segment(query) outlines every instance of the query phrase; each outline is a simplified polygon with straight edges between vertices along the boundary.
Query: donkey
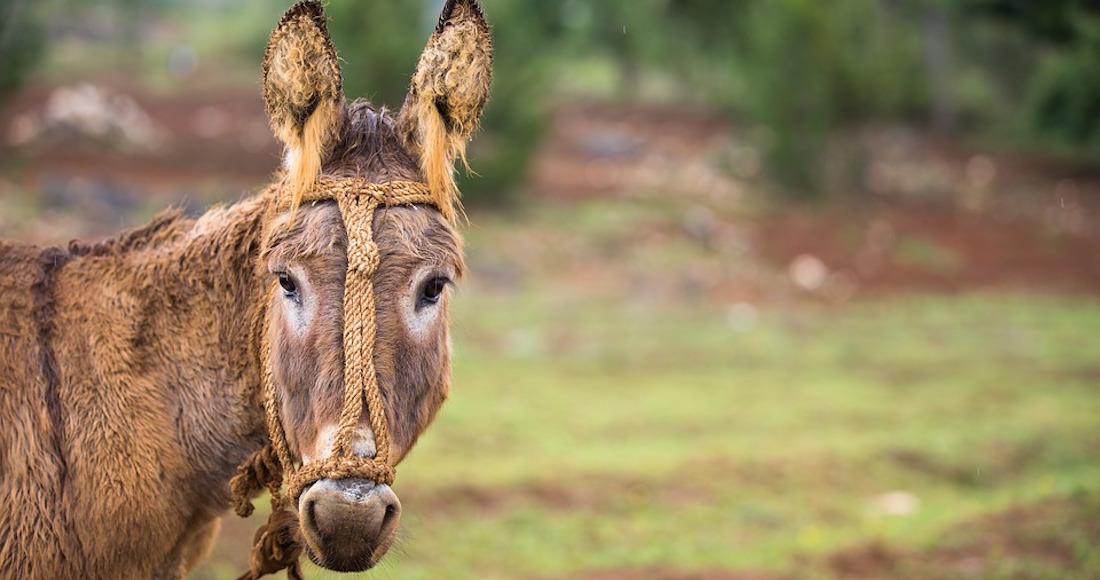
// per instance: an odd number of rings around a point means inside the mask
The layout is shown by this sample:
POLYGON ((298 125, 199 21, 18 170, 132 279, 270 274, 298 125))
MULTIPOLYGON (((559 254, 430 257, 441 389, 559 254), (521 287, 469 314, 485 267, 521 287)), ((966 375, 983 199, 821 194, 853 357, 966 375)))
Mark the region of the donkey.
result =
MULTIPOLYGON (((263 93, 272 128, 285 147, 285 160, 274 184, 234 205, 214 208, 195 220, 168 210, 149 224, 98 243, 71 242, 66 249, 0 242, 0 541, 0 576, 23 578, 180 578, 206 557, 234 491, 252 496, 265 484, 278 493, 282 465, 272 466, 270 448, 277 431, 291 462, 305 471, 333 456, 334 441, 341 438, 352 457, 393 470, 432 421, 449 393, 448 287, 464 273, 462 241, 453 224, 458 202, 453 173, 488 99, 493 53, 488 25, 477 0, 448 0, 415 70, 406 100, 397 114, 361 101, 346 103, 337 59, 320 2, 307 0, 289 9, 272 34, 264 60, 263 93), (368 313, 376 334, 365 361, 345 357, 345 299, 351 300, 349 260, 363 233, 349 230, 340 204, 309 193, 364 182, 379 190, 399 181, 424 194, 380 205, 366 225, 376 266, 369 278, 375 303, 368 313), (369 407, 345 379, 345 366, 370 366, 382 409, 369 407), (272 387, 271 405, 265 406, 265 376, 272 387)), ((393 541, 402 506, 387 481, 356 478, 355 470, 316 475, 277 507, 270 522, 283 518, 280 530, 260 528, 248 578, 289 567, 293 577, 302 551, 320 566, 339 571, 361 571, 376 565, 393 541)))

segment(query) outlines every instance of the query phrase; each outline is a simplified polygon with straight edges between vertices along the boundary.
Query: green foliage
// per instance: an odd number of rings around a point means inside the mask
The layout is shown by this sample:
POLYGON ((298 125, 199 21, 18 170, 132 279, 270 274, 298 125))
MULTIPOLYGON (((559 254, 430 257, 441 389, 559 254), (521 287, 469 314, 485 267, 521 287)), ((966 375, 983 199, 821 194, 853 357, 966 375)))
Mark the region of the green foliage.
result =
POLYGON ((372 2, 343 0, 331 2, 326 8, 329 18, 329 29, 340 54, 346 92, 349 98, 364 97, 376 104, 384 104, 395 109, 401 106, 408 88, 410 78, 433 24, 426 2, 372 2))
POLYGON ((827 20, 829 9, 815 0, 770 0, 753 4, 745 31, 746 51, 743 71, 752 90, 752 100, 748 105, 749 113, 770 129, 774 137, 772 147, 765 153, 774 176, 786 184, 802 191, 816 191, 826 141, 838 118, 837 54, 827 20))
POLYGON ((572 58, 588 58, 598 56, 612 61, 619 75, 617 86, 619 99, 629 100, 637 93, 641 74, 645 68, 668 66, 672 64, 669 58, 679 39, 669 34, 665 26, 665 17, 669 9, 667 0, 593 1, 572 0, 561 5, 560 13, 566 32, 566 41, 562 48, 572 58))
POLYGON ((970 0, 961 6, 966 13, 982 16, 989 16, 1019 28, 1039 39, 1056 44, 1071 43, 1076 40, 1078 31, 1074 21, 1076 16, 1083 12, 1100 13, 1100 6, 1091 0, 1045 0, 1038 2, 1031 0, 970 0))
POLYGON ((18 88, 41 56, 44 46, 43 32, 40 23, 26 3, 16 1, 0 6, 0 101, 8 96, 18 88))
POLYGON ((933 119, 943 129, 1000 130, 1022 128, 1038 143, 1046 139, 1095 150, 1100 138, 1100 7, 1089 0, 967 0, 959 3, 942 0, 743 0, 735 3, 712 0, 668 0, 644 4, 650 15, 677 43, 654 41, 664 57, 645 60, 649 67, 671 69, 692 86, 712 89, 711 101, 770 129, 762 144, 771 174, 788 191, 803 197, 825 195, 827 186, 822 176, 832 136, 842 127, 869 121, 912 121, 926 125, 933 119), (709 63, 702 75, 691 76, 700 61, 709 63))
POLYGON ((470 163, 476 174, 461 176, 458 182, 466 200, 474 204, 504 202, 527 171, 532 157, 542 138, 546 114, 545 95, 551 80, 555 58, 545 51, 561 31, 557 4, 541 0, 509 0, 485 4, 486 16, 492 24, 495 50, 493 87, 482 123, 482 131, 474 140, 470 152, 470 163))
POLYGON ((1031 127, 1039 136, 1073 144, 1096 151, 1100 151, 1100 19, 1083 17, 1074 21, 1078 40, 1048 59, 1041 68, 1030 88, 1027 103, 1031 127))
POLYGON ((759 0, 751 4, 741 33, 743 40, 740 72, 750 88, 742 107, 749 116, 769 128, 774 138, 766 153, 773 176, 792 191, 805 196, 822 193, 822 164, 830 137, 841 124, 864 119, 910 115, 927 107, 928 91, 922 70, 921 45, 916 31, 904 25, 904 13, 885 8, 876 0, 840 0, 828 4, 813 0, 759 0))
POLYGON ((1031 76, 1027 79, 1024 103, 1028 130, 1037 137, 1095 152, 1100 150, 1100 6, 1081 0, 1060 0, 1036 4, 1024 4, 1019 0, 986 0, 977 4, 977 12, 989 14, 1009 28, 1020 31, 1049 48, 1046 58, 1042 59, 1031 76))

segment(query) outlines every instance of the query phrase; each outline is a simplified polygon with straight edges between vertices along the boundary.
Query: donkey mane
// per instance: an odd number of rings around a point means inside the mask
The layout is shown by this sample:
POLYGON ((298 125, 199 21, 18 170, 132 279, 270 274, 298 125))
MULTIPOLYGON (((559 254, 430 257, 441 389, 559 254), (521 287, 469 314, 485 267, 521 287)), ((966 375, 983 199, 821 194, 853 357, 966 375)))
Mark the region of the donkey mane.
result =
MULTIPOLYGON (((159 212, 150 223, 124 231, 115 236, 93 241, 83 240, 71 240, 65 248, 72 257, 97 257, 118 256, 138 252, 164 253, 171 248, 188 254, 239 252, 245 246, 252 245, 257 237, 263 212, 262 207, 251 207, 246 202, 233 206, 215 206, 198 218, 189 218, 181 208, 172 208, 159 212), (236 219, 243 211, 253 210, 255 219, 242 221, 236 219)), ((256 198, 265 202, 273 195, 266 192, 256 198)))
POLYGON ((185 218, 181 209, 168 209, 157 214, 149 224, 125 231, 114 237, 92 242, 77 240, 70 241, 67 247, 70 254, 74 256, 101 256, 109 254, 117 254, 131 251, 162 243, 176 236, 180 223, 185 218))

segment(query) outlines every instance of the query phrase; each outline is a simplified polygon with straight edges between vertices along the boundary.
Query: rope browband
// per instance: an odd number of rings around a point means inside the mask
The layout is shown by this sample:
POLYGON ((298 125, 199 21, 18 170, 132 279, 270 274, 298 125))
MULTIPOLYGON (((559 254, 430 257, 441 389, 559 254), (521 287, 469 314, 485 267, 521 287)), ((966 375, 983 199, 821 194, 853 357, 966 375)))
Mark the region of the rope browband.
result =
MULTIPOLYGON (((279 396, 275 386, 266 316, 259 321, 262 400, 271 443, 242 465, 230 485, 236 512, 244 518, 252 513, 250 495, 266 487, 271 492, 272 516, 256 533, 249 571, 240 578, 254 578, 286 568, 290 577, 300 577, 297 561, 301 551, 297 536, 297 517, 288 517, 286 508, 293 507, 306 487, 321 479, 361 478, 392 485, 396 470, 390 463, 390 434, 373 358, 377 329, 374 291, 372 277, 379 267, 380 255, 373 234, 373 219, 376 208, 416 204, 439 207, 427 184, 419 182, 395 181, 379 184, 360 179, 321 179, 300 198, 304 202, 335 200, 347 231, 347 268, 344 299, 344 328, 343 332, 345 395, 336 437, 330 456, 295 468, 279 409, 279 396), (354 433, 362 418, 365 405, 377 452, 373 458, 356 456, 353 447, 354 433), (280 491, 285 483, 286 495, 280 491)), ((287 206, 280 197, 280 208, 287 206)), ((276 291, 273 284, 269 297, 276 291)))

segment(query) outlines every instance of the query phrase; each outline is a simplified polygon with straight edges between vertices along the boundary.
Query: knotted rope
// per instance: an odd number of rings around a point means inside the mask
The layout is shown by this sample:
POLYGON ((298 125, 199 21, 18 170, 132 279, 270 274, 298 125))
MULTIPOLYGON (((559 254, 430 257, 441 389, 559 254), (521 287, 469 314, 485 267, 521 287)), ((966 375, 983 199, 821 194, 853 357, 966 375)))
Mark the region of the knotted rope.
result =
MULTIPOLYGON (((346 228, 348 240, 344 306, 344 359, 345 395, 337 433, 330 456, 295 469, 279 410, 280 402, 274 380, 266 313, 253 322, 253 330, 260 335, 261 394, 271 443, 254 454, 238 471, 230 484, 234 509, 239 516, 246 517, 252 513, 251 495, 265 488, 271 492, 272 512, 267 523, 257 531, 250 560, 250 570, 241 579, 254 579, 285 568, 296 577, 301 577, 296 563, 301 553, 297 517, 292 509, 305 488, 320 479, 360 478, 391 485, 395 477, 395 469, 390 463, 390 433, 373 359, 377 328, 372 277, 380 265, 380 253, 373 237, 373 219, 376 208, 416 204, 438 206, 426 183, 399 181, 377 184, 360 179, 337 180, 321 179, 301 197, 303 202, 335 200, 346 228), (362 418, 365 406, 375 441, 376 455, 372 458, 356 456, 352 445, 355 431, 362 418), (285 483, 286 495, 280 490, 285 483)), ((273 285, 268 295, 269 301, 276 291, 273 285)))

